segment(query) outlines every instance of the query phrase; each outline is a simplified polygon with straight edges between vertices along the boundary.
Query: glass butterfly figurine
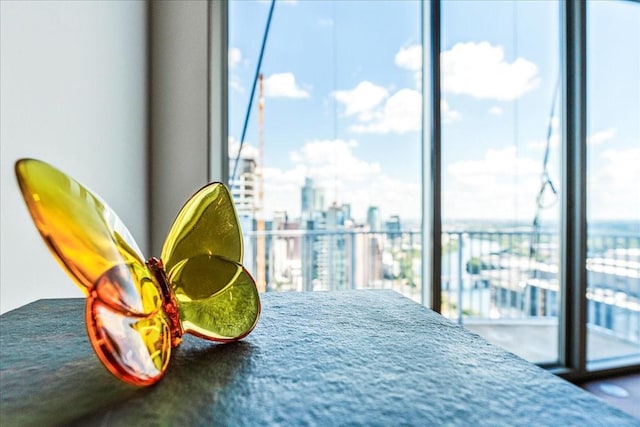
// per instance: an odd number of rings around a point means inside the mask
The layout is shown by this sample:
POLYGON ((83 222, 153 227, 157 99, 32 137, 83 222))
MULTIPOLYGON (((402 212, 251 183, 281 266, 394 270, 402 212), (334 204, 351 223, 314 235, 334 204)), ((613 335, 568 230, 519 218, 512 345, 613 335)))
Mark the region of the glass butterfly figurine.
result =
POLYGON ((14 165, 22 194, 37 228, 54 256, 86 295, 85 318, 89 338, 96 353, 106 368, 121 380, 137 386, 151 385, 161 379, 167 369, 172 348, 178 346, 184 331, 212 341, 225 342, 239 340, 251 332, 257 323, 261 309, 259 296, 254 280, 242 264, 242 234, 229 190, 222 183, 212 183, 202 188, 186 202, 171 227, 161 252, 161 259, 151 258, 145 262, 140 250, 128 230, 114 212, 101 198, 73 179, 47 163, 33 159, 21 159, 14 165))

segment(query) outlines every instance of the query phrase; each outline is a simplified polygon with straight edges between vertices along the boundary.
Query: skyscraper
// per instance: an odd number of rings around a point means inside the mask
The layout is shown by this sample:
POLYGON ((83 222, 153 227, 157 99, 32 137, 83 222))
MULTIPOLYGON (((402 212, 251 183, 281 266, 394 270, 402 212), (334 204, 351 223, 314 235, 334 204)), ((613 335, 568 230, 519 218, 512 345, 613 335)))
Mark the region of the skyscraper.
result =
MULTIPOLYGON (((254 158, 249 156, 244 156, 239 159, 239 164, 237 170, 235 179, 230 181, 230 188, 236 208, 239 218, 245 216, 253 219, 255 211, 257 207, 257 189, 256 162, 254 158)), ((230 164, 231 171, 234 164, 230 164)))
POLYGON ((377 206, 369 206, 367 213, 367 223, 371 231, 381 231, 382 227, 381 226, 381 221, 379 209, 377 206))
POLYGON ((323 190, 314 186, 311 178, 307 177, 305 180, 305 184, 301 190, 301 217, 303 221, 312 220, 317 212, 321 212, 324 208, 324 194, 323 190))
MULTIPOLYGON (((244 257, 244 264, 251 271, 256 271, 256 252, 255 239, 252 239, 247 232, 255 230, 255 213, 257 206, 257 187, 256 162, 253 156, 244 154, 239 159, 235 179, 230 179, 230 189, 235 205, 243 235, 244 257)), ((230 170, 233 170, 233 163, 235 159, 230 159, 230 170)))

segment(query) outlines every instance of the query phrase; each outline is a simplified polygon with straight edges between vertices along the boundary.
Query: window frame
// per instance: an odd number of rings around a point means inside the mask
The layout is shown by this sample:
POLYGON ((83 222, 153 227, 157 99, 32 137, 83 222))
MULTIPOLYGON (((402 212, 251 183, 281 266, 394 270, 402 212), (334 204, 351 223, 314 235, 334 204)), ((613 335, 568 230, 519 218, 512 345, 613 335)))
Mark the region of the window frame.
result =
MULTIPOLYGON (((561 241, 560 287, 562 294, 562 303, 559 321, 559 364, 540 365, 571 381, 578 381, 601 376, 635 372, 640 368, 640 358, 631 357, 629 364, 612 366, 587 363, 586 350, 587 333, 586 264, 587 229, 586 224, 586 122, 587 115, 586 90, 587 71, 586 62, 586 33, 587 29, 586 2, 579 0, 559 1, 560 15, 562 86, 561 100, 562 110, 562 146, 561 241)), ((441 308, 441 128, 440 105, 441 85, 440 76, 441 0, 422 0, 423 85, 422 144, 422 304, 438 312, 441 308)), ((227 50, 228 9, 225 2, 205 1, 207 17, 207 81, 196 83, 207 92, 207 158, 209 163, 205 179, 228 182, 227 142, 227 50)), ((202 144, 192 149, 202 155, 202 144)))
MULTIPOLYGON (((561 144, 562 153, 561 234, 560 289, 562 293, 559 323, 558 363, 539 365, 570 381, 581 381, 591 378, 635 372, 640 368, 640 357, 632 356, 622 359, 622 363, 587 362, 587 273, 586 266, 587 232, 586 205, 587 194, 586 133, 587 109, 587 54, 586 35, 587 31, 586 2, 581 0, 560 1, 560 44, 562 77, 561 84, 562 133, 561 144)), ((422 260, 423 282, 423 304, 437 312, 441 312, 441 161, 440 78, 441 0, 423 0, 423 154, 423 256, 422 260)))

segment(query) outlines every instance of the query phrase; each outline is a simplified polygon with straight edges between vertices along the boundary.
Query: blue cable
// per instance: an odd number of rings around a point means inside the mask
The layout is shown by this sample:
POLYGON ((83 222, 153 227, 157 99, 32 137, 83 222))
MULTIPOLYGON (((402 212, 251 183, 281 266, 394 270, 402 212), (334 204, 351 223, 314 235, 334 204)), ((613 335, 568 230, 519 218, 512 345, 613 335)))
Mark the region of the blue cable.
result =
POLYGON ((262 60, 264 53, 275 4, 275 0, 272 0, 267 20, 258 61, 253 81, 252 88, 246 113, 238 151, 235 161, 230 181, 231 186, 234 180, 235 181, 238 163, 244 143, 254 96, 258 77, 260 73, 262 60))

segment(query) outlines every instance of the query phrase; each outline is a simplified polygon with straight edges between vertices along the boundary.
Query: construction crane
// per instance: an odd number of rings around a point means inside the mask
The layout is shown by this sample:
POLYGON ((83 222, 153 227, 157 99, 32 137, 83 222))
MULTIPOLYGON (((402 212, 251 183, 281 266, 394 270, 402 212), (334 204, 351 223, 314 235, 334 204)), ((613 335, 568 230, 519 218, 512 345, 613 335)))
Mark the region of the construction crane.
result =
POLYGON ((258 197, 255 215, 257 236, 256 265, 257 269, 256 280, 257 287, 260 292, 266 291, 266 263, 264 211, 263 207, 264 187, 264 159, 263 155, 264 141, 264 107, 263 76, 261 72, 258 77, 259 89, 258 116, 258 155, 257 182, 257 193, 258 197))

